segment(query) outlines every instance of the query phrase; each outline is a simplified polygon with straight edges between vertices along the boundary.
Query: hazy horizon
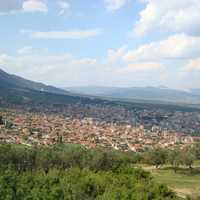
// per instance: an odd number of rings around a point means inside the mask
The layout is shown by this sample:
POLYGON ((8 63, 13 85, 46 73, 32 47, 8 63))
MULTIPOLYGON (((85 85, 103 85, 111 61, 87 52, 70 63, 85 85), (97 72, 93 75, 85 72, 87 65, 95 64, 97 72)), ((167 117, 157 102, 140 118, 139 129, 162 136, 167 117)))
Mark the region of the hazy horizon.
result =
MULTIPOLYGON (((99 88, 103 87, 108 88, 120 88, 124 89, 129 88, 141 88, 139 87, 144 88, 153 88, 168 89, 184 91, 189 91, 195 89, 200 89, 200 88, 190 88, 186 89, 178 88, 167 87, 166 85, 137 85, 139 86, 135 85, 126 86, 120 85, 94 85, 96 84, 90 85, 91 84, 85 85, 70 85, 66 86, 62 85, 61 86, 52 84, 45 83, 44 81, 38 81, 33 79, 29 79, 27 78, 14 73, 9 73, 10 75, 14 75, 24 79, 36 82, 41 83, 48 85, 54 86, 61 89, 78 88, 94 87, 99 88)), ((7 73, 9 72, 3 70, 2 67, 3 66, 0 66, 0 70, 2 70, 7 73)))

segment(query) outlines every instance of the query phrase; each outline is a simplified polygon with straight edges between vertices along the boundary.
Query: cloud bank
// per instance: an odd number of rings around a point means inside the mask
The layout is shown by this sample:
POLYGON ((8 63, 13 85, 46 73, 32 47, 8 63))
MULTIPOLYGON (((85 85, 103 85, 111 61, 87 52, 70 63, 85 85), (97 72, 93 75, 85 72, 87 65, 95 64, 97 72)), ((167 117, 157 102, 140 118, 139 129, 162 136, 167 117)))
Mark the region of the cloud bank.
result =
POLYGON ((162 31, 183 32, 192 35, 200 35, 200 1, 198 0, 144 0, 140 1, 145 3, 145 7, 139 14, 139 19, 136 23, 134 30, 135 33, 140 36, 156 30, 157 32, 158 30, 162 31))

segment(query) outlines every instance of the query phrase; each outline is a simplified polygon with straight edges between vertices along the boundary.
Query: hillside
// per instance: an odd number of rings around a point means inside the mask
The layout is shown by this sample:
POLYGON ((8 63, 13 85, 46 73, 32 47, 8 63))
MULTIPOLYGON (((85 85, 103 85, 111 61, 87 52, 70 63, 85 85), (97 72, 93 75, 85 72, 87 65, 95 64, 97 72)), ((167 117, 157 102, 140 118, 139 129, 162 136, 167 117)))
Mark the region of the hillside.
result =
MULTIPOLYGON (((62 105, 62 107, 66 105, 72 104, 76 104, 80 109, 82 106, 89 105, 99 106, 101 107, 107 105, 114 107, 118 106, 122 106, 128 109, 148 109, 153 108, 157 109, 159 108, 169 110, 173 110, 190 111, 199 110, 199 105, 179 104, 160 101, 151 101, 149 100, 141 101, 141 99, 128 101, 125 97, 121 96, 123 98, 107 98, 107 95, 90 95, 80 94, 76 91, 73 92, 69 90, 70 92, 62 90, 52 86, 48 86, 42 83, 33 82, 14 75, 11 75, 1 70, 0 71, 0 106, 3 107, 13 106, 15 107, 18 105, 25 107, 27 105, 39 109, 44 108, 51 109, 53 105, 62 105)), ((109 90, 105 89, 105 93, 109 90)), ((108 89, 113 91, 113 88, 108 89)), ((96 91, 99 92, 98 88, 96 91)))
POLYGON ((36 82, 25 79, 15 75, 9 74, 4 71, 0 69, 0 86, 4 88, 8 88, 19 89, 19 88, 24 89, 28 89, 32 90, 45 92, 59 94, 69 94, 67 91, 51 86, 43 84, 43 83, 36 82))
POLYGON ((45 85, 45 84, 32 81, 13 75, 7 73, 2 70, 0 70, 0 105, 19 105, 30 104, 28 105, 44 104, 49 105, 54 104, 58 104, 79 103, 84 103, 82 104, 91 103, 96 103, 100 100, 97 100, 93 98, 84 97, 77 95, 75 95, 71 93, 61 89, 51 86, 45 85))
POLYGON ((200 89, 196 88, 195 89, 191 89, 191 93, 195 95, 200 95, 200 89))
POLYGON ((158 101, 167 102, 178 103, 199 104, 200 102, 200 93, 198 93, 198 90, 193 91, 189 92, 178 90, 165 88, 153 87, 131 87, 127 88, 115 87, 111 87, 87 86, 85 87, 77 87, 67 88, 69 91, 74 92, 81 93, 79 94, 96 95, 102 97, 106 97, 122 99, 137 100, 158 101))

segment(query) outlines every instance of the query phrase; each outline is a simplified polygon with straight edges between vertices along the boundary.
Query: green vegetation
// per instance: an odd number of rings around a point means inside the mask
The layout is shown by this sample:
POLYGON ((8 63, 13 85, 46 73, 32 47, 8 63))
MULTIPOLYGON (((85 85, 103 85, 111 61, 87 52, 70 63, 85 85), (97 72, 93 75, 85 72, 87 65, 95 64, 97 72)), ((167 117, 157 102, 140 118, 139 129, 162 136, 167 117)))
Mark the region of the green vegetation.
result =
POLYGON ((8 145, 4 144, 0 145, 0 200, 19 200, 23 199, 40 200, 94 200, 162 200, 169 200, 178 199, 174 192, 180 197, 184 197, 189 196, 195 200, 199 198, 200 184, 200 176, 198 159, 200 154, 200 145, 198 144, 192 147, 183 149, 165 150, 157 149, 147 152, 139 154, 128 152, 125 153, 108 149, 96 149, 90 150, 78 145, 64 144, 61 143, 51 147, 29 147, 21 145, 8 145), (143 168, 134 167, 139 165, 143 168))
POLYGON ((191 174, 191 171, 190 170, 186 168, 180 167, 179 168, 175 173, 173 169, 169 167, 165 167, 158 169, 152 168, 145 166, 143 166, 143 168, 151 172, 157 182, 160 183, 165 184, 175 191, 178 195, 182 197, 186 197, 190 196, 192 200, 193 199, 199 199, 200 197, 200 171, 198 171, 198 168, 195 168, 191 174))
POLYGON ((185 198, 188 197, 188 199, 200 199, 200 144, 195 144, 195 145, 181 149, 176 147, 174 150, 170 150, 156 149, 149 152, 143 153, 140 158, 140 164, 137 165, 147 171, 150 171, 153 176, 158 183, 166 184, 168 186, 176 192, 178 196, 185 198))
POLYGON ((174 171, 176 172, 176 171, 180 165, 183 165, 187 167, 192 171, 192 169, 194 162, 200 159, 200 145, 198 142, 197 144, 183 148, 179 148, 178 146, 174 149, 173 150, 165 149, 160 149, 160 148, 145 152, 141 155, 140 156, 140 161, 141 163, 155 166, 157 168, 161 166, 170 164, 174 171))
POLYGON ((66 145, 62 144, 51 147, 32 148, 19 145, 0 145, 0 200, 59 200, 118 200, 168 200, 177 199, 174 193, 165 186, 155 182, 150 173, 140 169, 134 168, 134 163, 138 162, 138 156, 134 154, 102 149, 89 150, 77 145, 66 145))

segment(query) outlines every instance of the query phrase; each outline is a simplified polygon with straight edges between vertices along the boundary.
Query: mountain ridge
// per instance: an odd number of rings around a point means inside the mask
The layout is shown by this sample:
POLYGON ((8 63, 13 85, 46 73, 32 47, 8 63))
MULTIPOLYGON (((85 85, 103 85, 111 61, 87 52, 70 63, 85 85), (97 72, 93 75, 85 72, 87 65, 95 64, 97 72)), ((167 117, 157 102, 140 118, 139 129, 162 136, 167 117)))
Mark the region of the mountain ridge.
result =
POLYGON ((55 105, 58 110, 63 109, 67 105, 73 105, 78 108, 90 105, 99 106, 122 106, 127 109, 139 109, 158 108, 170 110, 180 110, 195 111, 200 109, 199 104, 195 105, 170 103, 168 102, 155 101, 143 100, 139 99, 131 100, 123 98, 111 98, 103 97, 96 95, 86 95, 75 93, 71 91, 65 91, 63 94, 63 89, 61 89, 32 81, 13 75, 11 75, 1 70, 0 73, 0 107, 14 107, 18 106, 26 108, 32 108, 38 111, 41 109, 54 112, 55 105), (41 90, 41 87, 46 88, 46 90, 41 90))
POLYGON ((178 103, 195 103, 200 104, 200 90, 198 95, 197 91, 199 90, 191 91, 186 91, 174 89, 172 89, 165 87, 154 87, 150 86, 142 87, 114 87, 88 86, 84 86, 82 87, 76 87, 66 88, 71 92, 75 92, 80 94, 95 95, 101 97, 106 97, 122 99, 139 99, 143 100, 171 102, 178 103))
POLYGON ((0 70, 0 85, 4 87, 8 87, 15 88, 19 87, 20 88, 29 89, 38 91, 42 91, 51 93, 60 94, 68 94, 70 93, 65 90, 63 90, 59 88, 57 88, 53 86, 46 85, 42 83, 29 80, 26 79, 18 76, 17 75, 9 74, 1 69, 0 70))

